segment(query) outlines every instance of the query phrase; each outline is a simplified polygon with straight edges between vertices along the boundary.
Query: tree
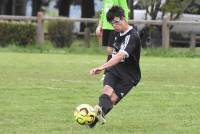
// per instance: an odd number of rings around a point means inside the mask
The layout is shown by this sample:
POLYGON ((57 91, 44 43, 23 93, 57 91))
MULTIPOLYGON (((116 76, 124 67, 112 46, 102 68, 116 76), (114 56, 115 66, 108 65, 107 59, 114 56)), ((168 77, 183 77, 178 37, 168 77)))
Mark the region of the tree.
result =
POLYGON ((129 19, 133 19, 134 17, 134 11, 133 13, 134 7, 133 6, 134 0, 127 0, 128 5, 130 10, 129 15, 129 19))
MULTIPOLYGON (((161 33, 160 34, 161 30, 161 27, 159 26, 145 26, 140 32, 142 44, 143 47, 148 47, 157 46, 161 44, 161 38, 163 37, 160 37, 161 33), (158 40, 153 40, 155 38, 158 40)), ((140 1, 141 5, 144 5, 146 11, 145 18, 146 19, 147 19, 147 15, 149 15, 153 21, 154 20, 156 19, 162 3, 161 0, 144 0, 140 1)))
MULTIPOLYGON (((94 5, 94 0, 82 0, 81 3, 81 17, 84 18, 93 18, 95 14, 94 5)), ((81 26, 80 31, 84 31, 85 27, 91 27, 94 25, 89 23, 88 24, 82 23, 81 22, 81 26)))
POLYGON ((162 1, 164 0, 142 0, 139 2, 143 5, 144 5, 146 12, 146 14, 150 16, 152 20, 153 20, 157 19, 159 11, 162 12, 162 17, 168 13, 170 14, 170 16, 171 20, 175 20, 176 19, 183 13, 187 10, 190 5, 194 5, 192 4, 195 3, 196 0, 165 0, 165 2, 162 1))
POLYGON ((45 6, 49 6, 48 5, 50 1, 51 0, 32 0, 32 16, 37 16, 37 14, 39 11, 43 11, 45 10, 41 7, 45 6))
POLYGON ((13 15, 13 0, 7 0, 5 12, 6 15, 13 15))
MULTIPOLYGON (((163 19, 163 17, 167 14, 169 14, 171 20, 175 20, 179 18, 179 16, 187 10, 188 6, 192 4, 195 0, 165 0, 165 2, 164 2, 161 0, 142 0, 141 3, 145 6, 146 14, 146 20, 148 14, 151 18, 151 20, 156 20, 158 17, 158 13, 161 12, 162 14, 161 18, 163 19)), ((148 43, 153 45, 158 44, 158 45, 161 44, 161 38, 163 37, 160 37, 161 33, 161 27, 159 26, 150 26, 146 27, 148 26, 144 27, 141 33, 143 40, 142 38, 142 42, 143 46, 147 46, 147 42, 154 38, 154 39, 157 37, 158 40, 153 40, 156 42, 154 42, 148 43)))
POLYGON ((0 14, 5 14, 5 9, 7 2, 7 0, 1 0, 0 3, 0 14))
POLYGON ((14 0, 13 3, 14 10, 13 13, 15 15, 19 15, 24 16, 26 12, 26 0, 14 0))
POLYGON ((40 10, 42 6, 42 1, 40 0, 32 0, 32 16, 37 16, 37 12, 40 11, 40 10))
POLYGON ((70 5, 72 1, 73 0, 59 0, 57 1, 57 5, 59 12, 59 16, 69 16, 69 13, 70 5))
POLYGON ((148 13, 149 16, 150 14, 151 19, 154 20, 155 20, 160 9, 162 3, 160 2, 163 0, 144 0, 140 1, 142 5, 144 5, 146 12, 146 17, 148 13))
POLYGON ((94 4, 94 0, 82 0, 81 3, 81 14, 82 12, 81 17, 84 18, 91 18, 95 15, 94 4))
POLYGON ((11 15, 25 15, 26 7, 26 0, 1 0, 0 3, 0 14, 11 15))
POLYGON ((178 0, 174 1, 168 0, 166 0, 166 2, 161 8, 161 10, 163 13, 162 17, 163 16, 167 13, 171 14, 170 15, 170 19, 173 20, 175 20, 179 18, 179 16, 187 10, 189 6, 190 5, 195 1, 193 0, 180 0, 182 1, 178 0))
POLYGON ((199 16, 200 12, 200 2, 197 2, 197 0, 192 0, 192 1, 189 5, 187 9, 186 7, 185 13, 194 14, 198 14, 199 16))

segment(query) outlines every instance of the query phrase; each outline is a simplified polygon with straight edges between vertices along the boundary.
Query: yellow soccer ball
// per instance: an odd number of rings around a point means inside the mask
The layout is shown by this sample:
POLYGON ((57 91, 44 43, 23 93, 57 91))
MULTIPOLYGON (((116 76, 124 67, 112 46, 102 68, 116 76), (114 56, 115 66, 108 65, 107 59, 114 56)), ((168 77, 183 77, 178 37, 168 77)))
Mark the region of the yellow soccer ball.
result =
POLYGON ((75 108, 74 114, 75 120, 78 124, 83 125, 88 125, 93 123, 95 119, 96 115, 94 111, 94 109, 91 105, 87 104, 82 104, 78 106, 75 108))

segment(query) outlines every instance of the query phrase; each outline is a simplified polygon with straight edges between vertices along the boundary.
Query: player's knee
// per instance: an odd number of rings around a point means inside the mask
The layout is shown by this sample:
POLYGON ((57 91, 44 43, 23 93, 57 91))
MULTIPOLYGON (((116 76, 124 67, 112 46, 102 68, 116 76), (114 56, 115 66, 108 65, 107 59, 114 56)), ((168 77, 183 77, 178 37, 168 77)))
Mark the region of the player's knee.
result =
POLYGON ((118 97, 114 92, 111 97, 111 101, 114 106, 118 101, 119 98, 118 97))
POLYGON ((103 94, 105 94, 109 96, 112 96, 114 90, 113 89, 113 88, 108 85, 105 85, 103 89, 103 94))

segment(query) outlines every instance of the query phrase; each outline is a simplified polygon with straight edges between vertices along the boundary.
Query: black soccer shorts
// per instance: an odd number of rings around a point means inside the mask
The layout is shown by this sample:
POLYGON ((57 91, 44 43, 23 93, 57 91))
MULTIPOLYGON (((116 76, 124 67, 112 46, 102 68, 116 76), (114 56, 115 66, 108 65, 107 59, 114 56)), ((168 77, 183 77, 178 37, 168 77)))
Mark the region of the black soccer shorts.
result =
POLYGON ((116 76, 110 72, 107 72, 105 76, 103 84, 104 86, 107 85, 108 85, 114 89, 114 91, 118 97, 119 98, 117 102, 118 103, 123 97, 127 95, 128 92, 132 89, 135 84, 133 82, 129 81, 125 80, 127 79, 122 79, 116 76))

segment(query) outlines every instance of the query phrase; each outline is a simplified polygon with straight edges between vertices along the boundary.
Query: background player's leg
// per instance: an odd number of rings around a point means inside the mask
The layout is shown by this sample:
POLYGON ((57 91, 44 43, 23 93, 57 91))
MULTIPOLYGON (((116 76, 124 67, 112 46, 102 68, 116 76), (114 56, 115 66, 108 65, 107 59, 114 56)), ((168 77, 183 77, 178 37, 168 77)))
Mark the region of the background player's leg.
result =
POLYGON ((107 61, 109 61, 112 57, 112 50, 113 48, 109 46, 106 48, 107 53, 108 57, 107 55, 107 61))

